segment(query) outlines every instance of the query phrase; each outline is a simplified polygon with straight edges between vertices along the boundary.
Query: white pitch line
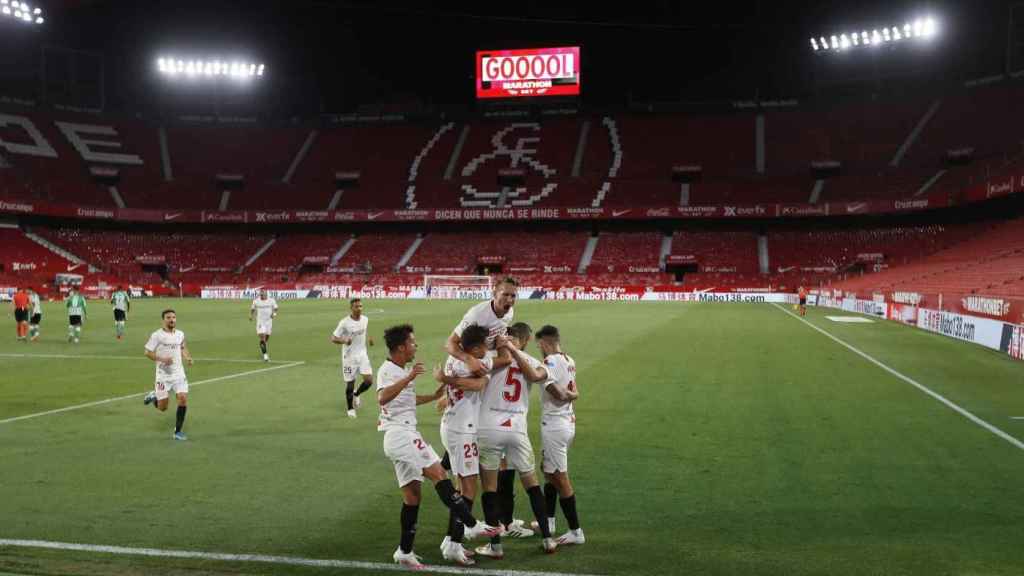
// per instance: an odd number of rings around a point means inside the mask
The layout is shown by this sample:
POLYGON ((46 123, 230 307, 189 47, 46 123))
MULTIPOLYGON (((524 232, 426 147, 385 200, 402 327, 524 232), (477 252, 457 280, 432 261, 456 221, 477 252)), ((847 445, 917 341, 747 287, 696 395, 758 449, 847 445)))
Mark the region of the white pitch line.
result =
MULTIPOLYGON (((66 407, 58 409, 0 420, 0 425, 25 420, 106 404, 128 399, 141 397, 149 392, 143 392, 76 405, 66 407)), ((281 365, 208 379, 190 384, 190 388, 201 385, 215 382, 233 379, 251 375, 289 368, 305 364, 305 362, 299 361, 281 365)))
POLYGON ((1012 420, 1024 420, 1024 416, 1019 416, 1021 417, 1011 417, 1012 420))
MULTIPOLYGON (((89 552, 124 555, 211 560, 234 562, 252 562, 325 568, 356 569, 378 571, 409 571, 405 567, 392 563, 380 563, 374 562, 249 554, 233 554, 191 551, 97 545, 31 540, 0 539, 0 546, 89 552)), ((592 576, 587 574, 552 572, 508 570, 497 570, 448 566, 426 565, 421 572, 445 574, 465 574, 477 576, 592 576)))
MULTIPOLYGON (((143 355, 133 356, 101 355, 84 355, 50 354, 12 353, 0 353, 0 358, 25 359, 39 358, 48 359, 76 359, 99 360, 142 360, 151 361, 143 355)), ((255 359, 200 358, 194 358, 194 361, 201 362, 215 362, 228 363, 261 364, 265 363, 276 364, 288 364, 295 361, 266 361, 255 359)))
POLYGON ((894 376, 915 387, 974 423, 1018 448, 1024 451, 1024 442, 1012 436, 977 416, 924 385, 892 368, 850 344, 842 340, 814 324, 774 303, 775 307, 824 335, 894 376))

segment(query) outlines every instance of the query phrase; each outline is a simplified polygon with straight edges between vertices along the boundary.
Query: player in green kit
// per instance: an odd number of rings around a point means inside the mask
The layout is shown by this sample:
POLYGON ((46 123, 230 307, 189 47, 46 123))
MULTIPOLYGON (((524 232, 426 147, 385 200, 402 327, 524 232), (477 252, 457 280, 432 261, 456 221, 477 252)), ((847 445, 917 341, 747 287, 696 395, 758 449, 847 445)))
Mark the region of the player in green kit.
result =
POLYGON ((126 319, 127 315, 130 310, 130 297, 128 293, 122 286, 118 286, 117 290, 112 295, 110 301, 113 307, 116 336, 117 340, 121 340, 124 337, 126 329, 126 319))
POLYGON ((85 298, 79 294, 77 288, 71 288, 65 303, 69 321, 68 338, 69 342, 79 343, 82 325, 87 316, 87 308, 85 298))
POLYGON ((40 297, 34 290, 30 289, 29 291, 30 311, 29 332, 28 334, 32 342, 37 342, 40 334, 39 326, 42 318, 42 309, 40 297))

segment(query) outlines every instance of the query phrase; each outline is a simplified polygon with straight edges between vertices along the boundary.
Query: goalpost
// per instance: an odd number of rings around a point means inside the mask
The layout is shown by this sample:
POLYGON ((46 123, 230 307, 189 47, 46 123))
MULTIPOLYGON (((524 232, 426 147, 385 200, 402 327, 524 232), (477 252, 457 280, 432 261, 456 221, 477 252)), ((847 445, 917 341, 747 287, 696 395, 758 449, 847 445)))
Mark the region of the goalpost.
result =
POLYGON ((470 299, 483 300, 491 298, 493 291, 492 278, 486 275, 424 275, 424 293, 428 299, 470 299))

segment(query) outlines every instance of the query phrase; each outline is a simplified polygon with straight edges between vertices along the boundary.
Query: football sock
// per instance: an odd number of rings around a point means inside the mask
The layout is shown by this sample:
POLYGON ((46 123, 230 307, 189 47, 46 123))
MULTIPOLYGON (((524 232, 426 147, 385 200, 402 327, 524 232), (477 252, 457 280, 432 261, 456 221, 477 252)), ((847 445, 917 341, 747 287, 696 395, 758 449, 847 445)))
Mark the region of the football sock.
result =
POLYGON ((451 472, 450 455, 446 450, 441 460, 441 465, 444 470, 451 472))
POLYGON ((187 406, 178 406, 176 414, 176 421, 175 432, 180 434, 184 422, 187 410, 187 406))
POLYGON ((403 504, 401 515, 401 534, 400 547, 403 553, 407 554, 412 552, 416 531, 419 507, 403 504))
POLYGON ((576 530, 580 528, 576 507, 576 502, 575 495, 565 498, 560 499, 560 504, 567 521, 570 530, 576 530))
MULTIPOLYGON (((494 492, 484 492, 481 497, 482 506, 485 520, 488 525, 497 526, 500 521, 501 511, 500 498, 498 493, 494 492)), ((491 537, 491 544, 500 544, 502 539, 498 536, 491 537)))
POLYGON ((545 505, 546 513, 549 518, 555 517, 556 513, 556 504, 558 497, 558 492, 554 485, 550 483, 546 483, 544 487, 545 505))
POLYGON ((514 503, 515 491, 514 486, 515 474, 515 470, 504 470, 499 472, 498 483, 498 493, 501 505, 501 521, 503 525, 510 525, 514 518, 514 503))
POLYGON ((550 538, 551 535, 547 519, 545 497, 539 486, 534 486, 527 490, 533 512, 536 519, 543 538, 550 538))
MULTIPOLYGON (((453 542, 462 543, 464 538, 465 526, 459 518, 452 513, 449 516, 455 516, 453 520, 451 537, 453 542)), ((467 509, 471 512, 473 505, 473 500, 463 496, 463 500, 466 504, 467 509)))
POLYGON ((355 392, 355 397, 360 395, 371 387, 371 383, 364 380, 359 387, 355 392))
POLYGON ((262 353, 267 355, 267 344, 265 341, 261 341, 259 345, 262 353))
POLYGON ((478 521, 473 517, 462 496, 456 492, 450 479, 446 478, 435 484, 435 489, 441 500, 457 517, 463 524, 471 528, 475 526, 478 521))
POLYGON ((354 382, 346 382, 346 397, 348 411, 353 409, 353 394, 354 382))

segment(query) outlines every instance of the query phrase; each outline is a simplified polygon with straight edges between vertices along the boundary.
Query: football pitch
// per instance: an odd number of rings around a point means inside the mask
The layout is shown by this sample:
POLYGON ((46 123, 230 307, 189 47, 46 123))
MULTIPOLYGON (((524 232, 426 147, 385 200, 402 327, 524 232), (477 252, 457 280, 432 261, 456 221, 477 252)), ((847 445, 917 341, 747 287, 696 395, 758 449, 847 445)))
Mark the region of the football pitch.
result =
MULTIPOLYGON (((415 548, 432 570, 513 576, 529 572, 566 575, 764 574, 781 575, 941 574, 1020 575, 1024 563, 1024 364, 989 350, 881 320, 864 324, 836 323, 825 317, 843 312, 810 309, 804 322, 787 307, 762 304, 519 302, 515 317, 537 328, 555 323, 578 367, 577 437, 569 461, 587 544, 543 555, 539 539, 505 540, 506 558, 463 570, 443 562, 439 549, 448 513, 430 488, 425 486, 415 548)), ((109 306, 93 301, 80 345, 66 343, 66 321, 60 304, 46 304, 40 343, 15 343, 13 321, 5 318, 0 346, 0 573, 61 575, 268 574, 372 574, 388 569, 399 537, 400 495, 376 425, 376 398, 369 392, 356 420, 345 418, 338 349, 328 337, 348 306, 344 301, 283 301, 270 344, 272 363, 260 362, 254 325, 248 321, 248 302, 184 300, 133 301, 126 340, 116 342, 109 306), (172 441, 174 409, 160 415, 141 401, 152 385, 154 366, 141 354, 165 307, 173 307, 196 362, 189 372, 188 442, 172 441)), ((415 326, 421 361, 430 366, 443 361, 442 344, 471 302, 367 301, 374 372, 385 358, 382 334, 387 325, 408 322, 415 326)), ((431 405, 419 407, 420 431, 440 452, 439 417, 431 405)), ((516 518, 531 520, 529 503, 517 481, 516 518)), ((535 389, 529 424, 536 449, 539 402, 535 389)), ((426 394, 435 387, 423 376, 417 389, 426 394)), ((558 534, 566 529, 559 509, 558 534)))

